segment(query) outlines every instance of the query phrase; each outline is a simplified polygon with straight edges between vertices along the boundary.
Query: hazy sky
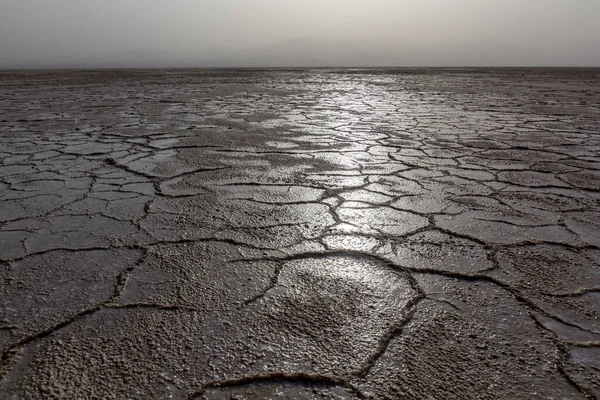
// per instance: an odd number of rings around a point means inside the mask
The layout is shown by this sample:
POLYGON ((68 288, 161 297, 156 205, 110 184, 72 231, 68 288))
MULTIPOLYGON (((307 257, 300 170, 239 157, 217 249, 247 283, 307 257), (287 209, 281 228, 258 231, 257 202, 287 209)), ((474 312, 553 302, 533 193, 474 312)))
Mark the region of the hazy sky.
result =
POLYGON ((347 65, 352 66, 418 66, 511 65, 600 66, 600 0, 0 0, 0 68, 42 67, 237 66, 347 65))

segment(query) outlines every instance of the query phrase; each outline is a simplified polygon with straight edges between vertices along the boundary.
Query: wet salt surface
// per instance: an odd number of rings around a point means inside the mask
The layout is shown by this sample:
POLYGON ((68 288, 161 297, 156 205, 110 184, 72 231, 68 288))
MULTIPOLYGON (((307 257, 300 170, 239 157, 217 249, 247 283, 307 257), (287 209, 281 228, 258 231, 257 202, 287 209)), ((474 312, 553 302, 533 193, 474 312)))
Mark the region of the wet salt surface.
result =
POLYGON ((299 398, 305 399, 416 398, 592 398, 600 396, 600 241, 600 70, 327 70, 0 72, 0 245, 2 310, 0 316, 0 398, 299 398))

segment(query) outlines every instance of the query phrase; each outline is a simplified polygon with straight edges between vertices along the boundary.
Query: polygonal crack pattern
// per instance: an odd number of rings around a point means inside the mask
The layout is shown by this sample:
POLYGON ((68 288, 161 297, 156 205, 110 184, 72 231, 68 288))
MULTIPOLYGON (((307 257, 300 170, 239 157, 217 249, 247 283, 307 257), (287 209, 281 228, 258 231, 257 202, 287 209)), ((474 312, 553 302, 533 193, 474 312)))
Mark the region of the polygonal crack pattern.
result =
POLYGON ((4 302, 0 316, 0 398, 351 399, 599 398, 600 388, 600 73, 596 70, 320 70, 0 72, 0 295, 4 302))

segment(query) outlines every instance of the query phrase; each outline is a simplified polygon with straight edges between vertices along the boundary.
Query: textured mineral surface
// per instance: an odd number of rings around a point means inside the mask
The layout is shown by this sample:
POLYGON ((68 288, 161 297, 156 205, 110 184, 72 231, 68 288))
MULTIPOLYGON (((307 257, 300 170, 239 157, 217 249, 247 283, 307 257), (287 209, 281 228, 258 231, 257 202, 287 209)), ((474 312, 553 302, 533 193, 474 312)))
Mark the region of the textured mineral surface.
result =
POLYGON ((0 72, 0 399, 580 399, 600 397, 600 70, 569 69, 303 70, 141 70, 0 72))

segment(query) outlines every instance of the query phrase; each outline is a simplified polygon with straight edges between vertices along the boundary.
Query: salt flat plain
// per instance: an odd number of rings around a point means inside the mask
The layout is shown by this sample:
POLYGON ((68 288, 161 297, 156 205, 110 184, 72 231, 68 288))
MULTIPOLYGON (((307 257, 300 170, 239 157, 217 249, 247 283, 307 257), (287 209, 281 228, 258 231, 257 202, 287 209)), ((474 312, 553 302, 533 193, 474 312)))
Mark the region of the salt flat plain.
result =
POLYGON ((0 351, 0 398, 315 399, 569 399, 600 398, 600 69, 305 69, 301 70, 137 70, 0 72, 0 351))

